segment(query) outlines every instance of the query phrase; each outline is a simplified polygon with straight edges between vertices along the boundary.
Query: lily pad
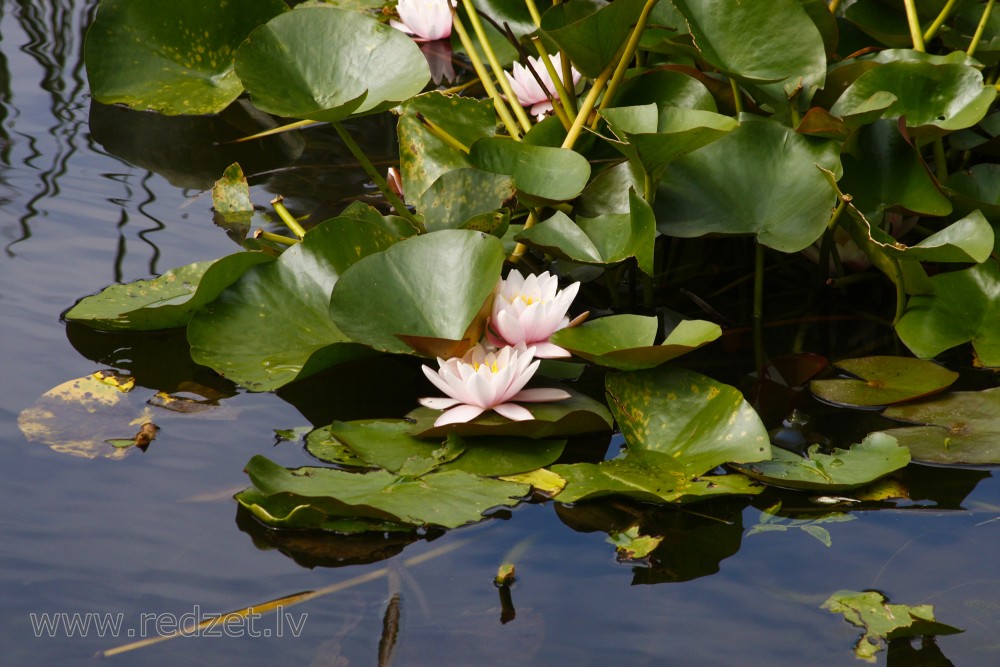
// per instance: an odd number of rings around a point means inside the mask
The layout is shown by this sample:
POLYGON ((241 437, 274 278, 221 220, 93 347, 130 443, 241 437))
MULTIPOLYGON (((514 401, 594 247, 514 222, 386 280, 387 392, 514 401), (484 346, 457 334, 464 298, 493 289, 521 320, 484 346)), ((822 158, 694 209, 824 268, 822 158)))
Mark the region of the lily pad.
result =
POLYGON ((419 93, 431 78, 426 59, 411 39, 403 33, 376 20, 355 12, 327 7, 304 7, 278 16, 253 31, 236 53, 235 70, 258 108, 279 116, 335 122, 354 114, 371 113, 384 110, 419 93))
POLYGON ((604 265, 616 264, 635 256, 639 268, 648 275, 653 275, 654 246, 656 233, 656 219, 649 204, 633 191, 629 192, 629 213, 611 213, 590 217, 578 216, 575 221, 560 211, 556 211, 553 216, 521 232, 515 238, 529 246, 565 259, 587 264, 604 265))
POLYGON ((721 329, 717 324, 700 320, 683 320, 673 329, 661 345, 655 346, 653 342, 657 331, 657 318, 634 315, 615 315, 591 320, 576 327, 563 329, 552 335, 550 341, 584 359, 602 366, 624 370, 638 370, 652 368, 703 346, 717 339, 721 334, 721 329))
POLYGON ((626 456, 597 464, 588 463, 560 464, 549 469, 567 480, 566 486, 554 499, 568 503, 614 495, 625 496, 642 502, 671 503, 691 502, 719 495, 755 495, 764 489, 746 476, 737 474, 691 477, 686 467, 678 462, 673 455, 651 450, 629 451, 626 456))
MULTIPOLYGON (((468 228, 468 224, 481 216, 495 212, 514 196, 515 190, 513 179, 506 175, 489 173, 469 166, 444 173, 427 189, 420 196, 415 205, 423 220, 426 230, 430 232, 446 229, 468 228)), ((504 230, 495 235, 502 236, 504 230)))
POLYGON ((772 460, 734 466, 749 477, 773 486, 801 490, 816 490, 825 492, 840 491, 861 487, 893 471, 906 466, 910 461, 910 454, 906 447, 901 446, 893 436, 878 432, 867 435, 863 441, 847 449, 836 449, 830 454, 822 453, 820 445, 811 445, 805 457, 779 448, 774 448, 772 460))
POLYGON ((912 400, 943 391, 958 379, 958 374, 932 362, 905 357, 881 356, 841 360, 834 365, 854 376, 858 379, 834 379, 814 380, 810 383, 810 389, 817 397, 835 404, 855 406, 880 406, 912 400))
POLYGON ((289 470, 259 455, 252 458, 245 468, 255 487, 251 490, 253 502, 246 507, 261 521, 278 520, 283 527, 294 527, 296 513, 305 511, 315 523, 315 512, 330 517, 362 518, 410 524, 415 527, 432 525, 450 528, 481 520, 485 511, 494 507, 516 505, 529 490, 527 485, 486 478, 455 470, 425 475, 416 480, 404 479, 385 471, 375 471, 362 474, 327 468, 309 467, 289 470))
POLYGON ((898 439, 901 444, 909 448, 913 459, 920 462, 944 464, 1000 465, 1000 387, 976 392, 953 392, 933 400, 888 408, 883 414, 888 418, 922 425, 885 430, 885 433, 898 439))
POLYGON ((932 605, 917 605, 889 604, 883 594, 876 591, 864 591, 838 590, 823 603, 822 608, 844 616, 845 620, 865 631, 855 647, 855 656, 872 663, 876 663, 876 654, 884 647, 884 642, 894 638, 958 634, 963 630, 936 621, 932 605))
POLYGON ((90 88, 95 99, 106 104, 120 103, 139 109, 153 109, 168 114, 209 114, 221 111, 243 92, 243 86, 234 71, 234 55, 240 44, 254 28, 287 11, 287 6, 279 0, 252 0, 236 3, 207 3, 200 0, 179 0, 165 4, 154 0, 103 0, 87 35, 85 57, 90 88))
POLYGON ((365 257, 344 274, 334 287, 329 311, 337 327, 351 339, 382 351, 397 353, 412 353, 413 349, 400 336, 441 339, 454 342, 454 349, 440 357, 459 355, 482 338, 489 301, 499 279, 504 256, 502 242, 495 237, 479 232, 463 230, 443 230, 435 233, 405 239, 385 251, 365 257))
POLYGON ((586 158, 575 151, 569 149, 532 145, 500 137, 486 137, 475 142, 471 147, 469 159, 472 164, 483 171, 512 176, 519 198, 526 204, 548 204, 571 200, 578 196, 586 185, 591 173, 590 165, 586 158))
POLYGON ((533 419, 524 421, 511 421, 491 411, 469 422, 436 427, 432 425, 441 412, 423 406, 409 413, 406 418, 415 422, 411 425, 410 434, 422 438, 440 438, 450 434, 465 436, 515 436, 531 438, 561 437, 583 433, 609 431, 612 425, 611 416, 604 404, 577 392, 569 391, 570 397, 564 400, 545 403, 527 403, 521 404, 532 413, 533 419))
POLYGON ((333 218, 309 230, 302 242, 286 250, 276 261, 249 270, 191 319, 188 328, 192 359, 255 391, 271 390, 340 362, 370 354, 370 350, 354 344, 329 318, 329 297, 341 274, 367 254, 381 252, 395 243, 395 238, 375 225, 353 219, 333 218))
POLYGON ((840 163, 836 142, 821 142, 798 135, 789 128, 767 121, 746 122, 720 139, 671 163, 659 188, 654 208, 657 214, 658 228, 663 234, 687 238, 711 233, 756 235, 760 243, 785 252, 795 252, 806 248, 821 236, 830 218, 833 193, 817 164, 839 173, 840 163))
POLYGON ((248 182, 239 163, 234 163, 225 170, 222 177, 214 184, 212 192, 213 207, 217 215, 221 216, 223 221, 228 224, 240 223, 249 224, 254 212, 254 208, 250 196, 248 182))
POLYGON ((217 260, 200 262, 173 269, 156 278, 109 286, 96 295, 86 297, 63 315, 66 319, 104 330, 125 330, 142 331, 159 330, 186 326, 197 310, 210 302, 251 268, 275 260, 269 255, 258 252, 241 252, 217 260))
POLYGON ((915 355, 922 358, 932 358, 950 348, 971 341, 981 364, 988 367, 1000 367, 1000 328, 997 324, 1000 313, 1000 269, 992 259, 967 269, 940 274, 931 278, 934 294, 915 296, 908 302, 906 312, 896 325, 896 331, 900 338, 915 355))
POLYGON ((478 438, 466 442, 453 434, 444 445, 440 440, 419 439, 409 434, 413 424, 405 420, 364 420, 348 422, 334 422, 328 429, 329 434, 345 445, 366 464, 400 474, 407 468, 413 470, 417 464, 428 466, 427 471, 459 470, 473 474, 492 477, 514 475, 542 468, 558 459, 566 444, 566 440, 535 440, 514 437, 498 438, 478 438))
POLYGON ((689 370, 669 367, 662 367, 652 370, 610 373, 606 379, 606 392, 609 404, 630 451, 653 451, 669 454, 689 477, 700 475, 726 462, 751 462, 770 459, 771 451, 767 431, 754 410, 735 388, 689 370))

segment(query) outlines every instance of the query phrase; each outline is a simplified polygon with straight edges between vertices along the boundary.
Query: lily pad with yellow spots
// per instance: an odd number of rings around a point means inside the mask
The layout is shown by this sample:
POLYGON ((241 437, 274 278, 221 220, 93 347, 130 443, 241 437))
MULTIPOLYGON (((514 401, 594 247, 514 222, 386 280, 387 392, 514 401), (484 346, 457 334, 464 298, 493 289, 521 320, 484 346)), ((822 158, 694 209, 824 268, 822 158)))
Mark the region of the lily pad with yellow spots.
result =
POLYGON ((898 356, 873 356, 839 361, 834 365, 856 377, 818 380, 810 382, 810 389, 819 399, 835 404, 868 407, 888 405, 916 399, 943 391, 958 378, 958 374, 930 361, 898 356))

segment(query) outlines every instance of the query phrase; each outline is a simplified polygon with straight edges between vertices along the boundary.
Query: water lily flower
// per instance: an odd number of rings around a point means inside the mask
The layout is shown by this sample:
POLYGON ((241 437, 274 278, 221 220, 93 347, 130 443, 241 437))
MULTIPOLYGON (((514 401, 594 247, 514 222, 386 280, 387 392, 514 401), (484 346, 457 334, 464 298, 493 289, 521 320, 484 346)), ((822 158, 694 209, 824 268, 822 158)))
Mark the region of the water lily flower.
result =
POLYGON ((538 275, 530 274, 526 278, 515 268, 498 284, 487 331, 487 339, 496 346, 524 344, 535 348, 535 356, 542 358, 568 357, 571 353, 548 341, 549 336, 558 330, 577 324, 585 318, 586 314, 571 322, 566 314, 580 287, 580 283, 576 282, 559 291, 557 277, 546 272, 538 275))
POLYGON ((498 351, 489 351, 481 345, 476 345, 463 356, 445 360, 438 358, 439 371, 434 371, 426 365, 421 368, 431 382, 449 397, 420 398, 419 402, 426 407, 445 411, 435 422, 434 426, 468 422, 486 411, 492 410, 513 421, 531 420, 533 416, 528 410, 515 402, 545 402, 566 399, 570 395, 562 390, 551 388, 523 389, 540 365, 540 360, 533 360, 534 348, 506 346, 498 351))
POLYGON ((450 37, 452 29, 452 9, 455 5, 454 0, 399 0, 396 8, 401 21, 390 20, 391 26, 419 39, 431 41, 450 37))
MULTIPOLYGON (((558 99, 554 83, 541 59, 529 56, 528 61, 530 66, 539 76, 545 87, 544 91, 527 66, 514 62, 511 73, 504 72, 508 79, 512 89, 521 105, 526 107, 531 106, 530 113, 540 120, 548 111, 552 110, 552 105, 546 94, 546 90, 552 95, 553 99, 558 99)), ((561 54, 557 53, 550 58, 552 65, 556 72, 562 72, 561 54)), ((580 80, 581 74, 571 67, 573 87, 580 80)))

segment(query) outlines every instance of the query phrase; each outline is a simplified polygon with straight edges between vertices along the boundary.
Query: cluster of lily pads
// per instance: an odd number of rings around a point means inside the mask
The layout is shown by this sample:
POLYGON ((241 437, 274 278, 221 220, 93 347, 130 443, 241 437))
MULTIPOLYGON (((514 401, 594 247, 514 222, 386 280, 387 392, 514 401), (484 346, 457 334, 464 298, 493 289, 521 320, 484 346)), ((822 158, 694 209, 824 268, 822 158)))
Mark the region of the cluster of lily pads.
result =
MULTIPOLYGON (((992 108, 1000 49, 1000 23, 977 1, 906 0, 898 8, 878 2, 679 0, 461 0, 305 2, 291 8, 280 0, 222 3, 103 0, 87 39, 87 71, 95 99, 168 114, 217 114, 246 94, 257 109, 280 118, 331 125, 385 198, 381 209, 355 201, 329 220, 299 220, 277 199, 273 208, 285 227, 245 234, 257 214, 239 164, 226 171, 212 192, 217 212, 230 226, 243 227, 242 251, 85 297, 65 317, 98 329, 143 331, 185 327, 193 359, 253 391, 267 391, 382 354, 439 359, 424 375, 448 397, 431 397, 403 418, 333 422, 308 434, 305 449, 331 466, 287 469, 257 455, 246 467, 253 485, 236 498, 266 526, 357 533, 457 527, 537 492, 567 504, 614 494, 652 503, 680 503, 724 494, 757 495, 765 486, 824 491, 853 490, 918 460, 951 463, 997 463, 988 441, 996 432, 992 391, 955 393, 936 401, 912 402, 948 388, 956 377, 930 360, 955 347, 978 366, 1000 367, 1000 278, 993 225, 1000 221, 1000 171, 993 162, 1000 128, 992 108), (798 454, 773 447, 758 409, 737 388, 667 362, 719 339, 722 320, 666 316, 658 307, 676 291, 668 269, 680 243, 722 235, 735 245, 753 239, 753 331, 763 374, 764 264, 806 266, 818 285, 877 284, 894 298, 890 309, 868 315, 901 339, 913 357, 871 357, 837 362, 854 379, 813 380, 812 393, 840 406, 889 406, 886 416, 926 425, 869 434, 860 444, 808 441, 798 454), (385 178, 352 138, 350 122, 384 111, 396 115, 400 166, 385 178), (610 460, 559 464, 574 435, 619 431, 626 450, 610 460), (581 284, 606 290, 608 303, 583 324, 566 316, 581 284), (568 385, 586 369, 606 374, 597 397, 568 385), (642 292, 630 313, 621 295, 642 292), (573 365, 541 361, 563 354, 573 365)), ((786 385, 796 391, 819 369, 786 385)))

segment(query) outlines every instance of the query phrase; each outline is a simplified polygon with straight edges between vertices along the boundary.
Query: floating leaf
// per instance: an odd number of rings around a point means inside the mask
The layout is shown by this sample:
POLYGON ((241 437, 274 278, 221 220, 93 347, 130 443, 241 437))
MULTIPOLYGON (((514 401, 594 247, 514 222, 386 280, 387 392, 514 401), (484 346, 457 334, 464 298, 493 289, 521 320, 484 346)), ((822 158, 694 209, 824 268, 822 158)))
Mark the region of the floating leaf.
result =
POLYGON ((820 237, 828 222, 834 194, 816 164, 839 172, 840 166, 834 142, 817 142, 770 121, 746 122, 717 141, 672 162, 666 171, 655 202, 659 230, 666 235, 688 238, 712 233, 733 234, 755 234, 762 244, 786 252, 801 251, 820 237))
POLYGON ((989 367, 1000 367, 1000 328, 997 324, 1000 313, 1000 271, 994 261, 989 260, 967 269, 940 274, 930 279, 934 289, 934 294, 916 296, 909 300, 905 314, 896 325, 896 331, 900 338, 915 355, 922 358, 932 358, 950 348, 971 341, 981 363, 989 367))
POLYGON ((770 458, 770 447, 767 431, 754 410, 735 388, 689 370, 669 367, 661 367, 653 370, 610 373, 606 379, 606 392, 609 404, 630 451, 653 451, 668 454, 689 477, 702 474, 724 463, 761 461, 770 458))
POLYGON ((716 340, 721 334, 721 329, 717 324, 700 320, 683 320, 673 329, 661 345, 654 346, 653 342, 657 331, 657 318, 634 315, 614 315, 591 320, 579 326, 560 330, 550 338, 552 342, 580 357, 598 365, 624 370, 638 370, 652 368, 716 340))
POLYGON ((243 92, 243 86, 234 71, 234 55, 238 46, 253 29, 288 10, 281 0, 257 0, 235 3, 207 3, 200 0, 179 0, 165 4, 156 0, 103 0, 87 36, 85 56, 91 92, 97 100, 106 104, 122 103, 139 109, 155 109, 167 114, 209 114, 221 111, 243 92))
POLYGON ((932 362, 905 357, 882 356, 840 360, 834 365, 859 379, 836 379, 814 380, 810 383, 810 390, 819 398, 836 404, 858 406, 880 406, 912 400, 942 391, 958 379, 958 374, 932 362))
POLYGON ((679 464, 673 455, 651 450, 635 450, 626 456, 597 464, 589 463, 561 464, 552 466, 550 470, 566 479, 566 487, 555 497, 556 501, 569 503, 612 495, 622 495, 642 502, 669 503, 691 502, 718 495, 755 495, 765 488, 740 474, 691 477, 686 466, 679 464))
POLYGON ((198 309, 214 300, 218 295, 254 266, 274 261, 272 256, 258 252, 241 252, 213 261, 200 262, 170 270, 157 278, 109 286, 96 295, 84 298, 65 314, 65 318, 97 329, 145 331, 186 326, 198 309))
POLYGON ((590 165, 585 157, 573 150, 532 145, 499 137, 486 137, 475 142, 471 147, 469 159, 474 166, 484 171, 512 176, 519 198, 530 204, 544 204, 572 200, 581 193, 590 176, 590 165))
POLYGON ((847 449, 834 449, 832 454, 824 454, 820 445, 810 446, 805 457, 776 447, 772 451, 773 456, 771 460, 736 466, 742 473, 767 484, 784 488, 814 490, 826 492, 846 490, 861 487, 893 471, 906 466, 911 458, 908 449, 900 445, 893 436, 877 432, 868 435, 862 442, 847 449))
POLYGON ((976 210, 963 218, 932 234, 914 246, 905 247, 900 244, 887 244, 882 249, 887 256, 916 261, 951 263, 985 262, 994 249, 995 237, 994 231, 980 211, 976 210))
POLYGON ((1000 387, 977 392, 953 392, 933 400, 888 408, 883 414, 890 419, 924 425, 891 429, 883 432, 898 439, 901 444, 909 448, 913 459, 920 462, 944 464, 968 464, 981 465, 1000 464, 1000 387))
POLYGON ((872 663, 876 663, 876 655, 882 648, 885 641, 896 638, 956 634, 964 631, 936 621, 932 605, 916 605, 888 604, 884 595, 876 591, 863 591, 838 590, 823 603, 822 608, 844 616, 845 620, 865 631, 854 648, 857 657, 872 663))
POLYGON ((375 225, 353 219, 334 218, 312 228, 302 241, 284 252, 276 261, 250 269, 191 319, 188 328, 192 359, 255 391, 271 390, 332 365, 368 354, 370 350, 354 345, 329 317, 329 300, 334 286, 345 271, 367 254, 381 252, 395 243, 395 238, 375 225))
POLYGON ((422 407, 408 413, 407 418, 415 421, 410 430, 412 436, 424 438, 439 438, 452 433, 464 436, 515 436, 531 438, 561 437, 583 433, 609 431, 612 425, 611 417, 604 405, 585 395, 570 391, 570 397, 564 400, 545 403, 526 403, 522 404, 532 415, 533 419, 524 421, 511 421, 491 411, 469 422, 436 427, 432 424, 440 415, 440 411, 422 407))
POLYGON ((239 163, 234 163, 225 170, 222 176, 215 184, 212 190, 213 207, 216 213, 222 217, 223 221, 230 224, 237 223, 249 224, 254 212, 254 208, 250 196, 247 180, 239 163))
POLYGON ((417 210, 422 215, 426 230, 430 232, 446 229, 468 228, 467 223, 484 214, 493 213, 514 196, 515 189, 513 179, 507 175, 491 173, 467 167, 445 172, 428 188, 422 193, 416 203, 417 210))
POLYGON ((315 526, 317 513, 326 517, 354 517, 410 524, 414 526, 434 525, 451 528, 483 519, 482 513, 493 507, 516 505, 530 488, 526 485, 486 478, 455 470, 429 474, 413 480, 404 479, 385 471, 375 471, 362 474, 326 468, 309 467, 288 470, 261 456, 254 456, 245 468, 255 487, 236 496, 262 522, 297 528, 296 513, 303 513, 302 522, 315 526))
POLYGON ((384 110, 419 93, 430 79, 429 67, 418 47, 404 33, 359 13, 327 7, 305 7, 280 15, 253 31, 236 53, 236 71, 257 107, 278 116, 336 122, 351 115, 384 110))
POLYGON ((330 304, 330 312, 337 327, 353 340, 383 351, 398 353, 412 353, 411 345, 403 342, 400 336, 442 339, 454 342, 454 349, 442 357, 459 355, 480 340, 485 324, 484 311, 499 279, 504 256, 501 240, 479 232, 463 230, 444 230, 401 241, 384 252, 371 255, 361 260, 336 283, 330 304))

